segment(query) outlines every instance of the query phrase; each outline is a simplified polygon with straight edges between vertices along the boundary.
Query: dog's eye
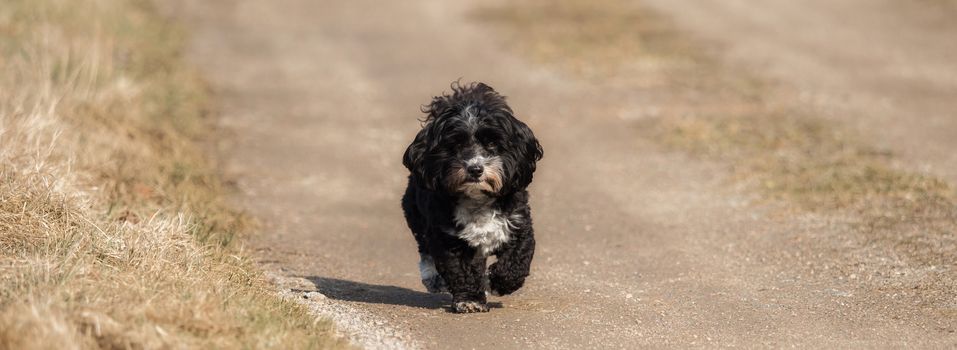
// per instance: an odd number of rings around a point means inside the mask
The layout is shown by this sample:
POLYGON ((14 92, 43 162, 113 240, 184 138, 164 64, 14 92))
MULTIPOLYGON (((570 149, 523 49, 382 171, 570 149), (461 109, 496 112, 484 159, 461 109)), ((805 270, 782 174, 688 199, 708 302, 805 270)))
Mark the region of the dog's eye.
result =
POLYGON ((494 149, 498 147, 499 139, 496 134, 492 131, 486 129, 480 131, 476 134, 476 138, 480 144, 484 147, 488 149, 494 149))
POLYGON ((489 137, 485 137, 483 138, 478 138, 478 142, 482 145, 481 146, 487 149, 492 150, 496 149, 498 147, 498 143, 496 139, 494 138, 489 137))

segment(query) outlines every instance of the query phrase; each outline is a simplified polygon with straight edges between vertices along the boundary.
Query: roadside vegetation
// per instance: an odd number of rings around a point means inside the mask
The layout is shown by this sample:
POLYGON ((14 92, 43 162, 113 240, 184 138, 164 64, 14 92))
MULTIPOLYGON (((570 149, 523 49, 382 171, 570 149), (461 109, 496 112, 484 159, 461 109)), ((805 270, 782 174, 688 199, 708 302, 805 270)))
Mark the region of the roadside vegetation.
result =
POLYGON ((180 58, 184 34, 157 16, 148 0, 6 0, 0 3, 0 130, 0 349, 146 348, 343 348, 328 322, 317 319, 294 302, 281 301, 242 250, 240 237, 250 223, 224 202, 224 186, 202 148, 212 132, 206 92, 201 81, 180 58))
POLYGON ((764 203, 774 203, 790 216, 817 215, 833 224, 820 230, 842 231, 831 246, 818 242, 820 249, 840 249, 846 252, 841 273, 864 271, 871 276, 861 284, 883 291, 896 301, 927 311, 957 317, 957 265, 957 197, 952 186, 928 174, 910 171, 891 152, 870 147, 863 138, 801 106, 785 87, 773 85, 721 63, 709 51, 709 47, 675 31, 671 24, 635 3, 618 0, 563 0, 519 2, 484 9, 474 14, 481 20, 498 25, 506 34, 506 43, 531 59, 563 69, 579 78, 655 95, 666 105, 681 105, 636 123, 636 136, 646 136, 671 149, 689 153, 693 156, 726 162, 734 180, 762 195, 764 203), (867 248, 869 253, 850 252, 867 248))

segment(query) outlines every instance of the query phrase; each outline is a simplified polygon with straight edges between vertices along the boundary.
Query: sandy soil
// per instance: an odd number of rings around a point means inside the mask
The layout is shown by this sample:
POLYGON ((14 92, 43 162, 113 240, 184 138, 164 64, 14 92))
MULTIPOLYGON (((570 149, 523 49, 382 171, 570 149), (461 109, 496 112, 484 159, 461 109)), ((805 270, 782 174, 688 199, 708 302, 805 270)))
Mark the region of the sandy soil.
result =
MULTIPOLYGON (((466 18, 470 7, 433 0, 386 2, 365 0, 345 2, 297 0, 258 1, 219 0, 186 3, 179 12, 196 33, 193 55, 222 99, 223 126, 235 134, 224 147, 228 173, 237 178, 245 207, 263 222, 263 233, 252 242, 268 269, 303 282, 285 286, 294 293, 320 292, 324 301, 374 316, 368 326, 349 326, 351 332, 385 328, 395 336, 356 336, 362 346, 379 347, 374 339, 409 339, 407 346, 439 349, 484 348, 526 349, 633 348, 639 346, 753 346, 848 347, 953 346, 957 340, 953 319, 881 301, 889 297, 871 289, 856 289, 858 276, 838 277, 824 272, 842 253, 816 247, 805 234, 834 229, 817 217, 780 218, 772 209, 750 204, 751 195, 727 186, 724 166, 669 153, 635 135, 640 121, 620 117, 621 111, 655 107, 654 98, 585 83, 533 65, 503 50, 482 26, 466 18), (485 81, 510 97, 513 108, 538 134, 547 153, 531 189, 539 246, 530 281, 517 295, 491 299, 496 307, 490 313, 459 315, 447 312, 448 296, 426 294, 419 282, 414 245, 398 206, 407 172, 401 165, 400 156, 418 128, 419 106, 458 78, 485 81)), ((924 159, 945 174, 953 174, 942 152, 924 159)), ((956 142, 944 136, 916 138, 942 150, 956 142)), ((748 29, 725 33, 730 38, 750 35, 748 29)), ((941 72, 954 72, 948 62, 938 61, 941 72)), ((953 90, 953 75, 939 82, 953 90)))

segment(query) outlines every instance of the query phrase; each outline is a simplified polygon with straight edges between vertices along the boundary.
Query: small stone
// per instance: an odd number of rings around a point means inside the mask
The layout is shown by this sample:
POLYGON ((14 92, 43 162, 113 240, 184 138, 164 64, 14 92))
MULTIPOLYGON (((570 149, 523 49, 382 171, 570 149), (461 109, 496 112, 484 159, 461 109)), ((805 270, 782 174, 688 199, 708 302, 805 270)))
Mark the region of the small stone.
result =
POLYGON ((313 292, 308 292, 303 294, 304 299, 326 299, 326 296, 321 293, 316 291, 311 291, 313 292))
POLYGON ((629 293, 625 295, 626 300, 627 299, 629 299, 633 298, 633 294, 629 293))

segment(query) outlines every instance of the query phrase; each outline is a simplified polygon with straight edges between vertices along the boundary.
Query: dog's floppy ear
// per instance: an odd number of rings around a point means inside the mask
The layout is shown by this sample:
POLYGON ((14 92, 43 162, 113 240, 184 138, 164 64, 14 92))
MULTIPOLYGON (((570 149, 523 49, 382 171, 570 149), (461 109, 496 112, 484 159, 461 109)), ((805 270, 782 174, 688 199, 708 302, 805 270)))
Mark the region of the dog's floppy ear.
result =
POLYGON ((529 127, 523 123, 522 125, 523 131, 519 133, 524 135, 522 138, 524 142, 524 146, 526 153, 530 160, 536 162, 542 159, 544 154, 543 149, 541 145, 529 127))
POLYGON ((527 125, 515 118, 511 126, 513 128, 512 135, 513 139, 511 143, 513 151, 512 168, 512 174, 509 182, 506 186, 512 191, 524 189, 531 183, 533 175, 536 169, 536 162, 542 159, 543 155, 543 151, 542 147, 532 131, 527 125))
POLYGON ((409 145, 404 154, 403 159, 403 165, 414 175, 422 175, 420 174, 416 174, 417 169, 421 169, 421 163, 426 151, 427 130, 422 128, 418 133, 411 144, 409 145))
POLYGON ((409 170, 411 175, 416 181, 427 189, 434 191, 438 186, 439 180, 435 174, 438 170, 429 168, 435 166, 428 161, 430 145, 429 136, 430 132, 428 126, 419 131, 412 143, 408 147, 405 152, 403 158, 403 165, 409 170))

